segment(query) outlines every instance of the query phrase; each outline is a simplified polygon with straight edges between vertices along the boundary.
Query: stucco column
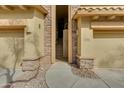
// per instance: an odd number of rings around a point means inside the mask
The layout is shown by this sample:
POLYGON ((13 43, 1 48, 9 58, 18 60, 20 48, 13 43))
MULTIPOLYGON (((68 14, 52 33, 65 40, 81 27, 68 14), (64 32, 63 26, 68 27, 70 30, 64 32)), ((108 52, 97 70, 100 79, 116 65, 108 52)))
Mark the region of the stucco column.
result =
POLYGON ((51 32, 52 30, 51 37, 51 49, 52 47, 51 52, 51 63, 55 63, 56 59, 56 51, 55 53, 56 49, 56 45, 55 47, 56 43, 56 7, 57 6, 53 5, 52 4, 51 9, 52 22, 51 26, 52 24, 52 27, 51 32))
POLYGON ((92 66, 93 61, 92 52, 92 47, 93 43, 92 45, 93 39, 93 32, 91 28, 90 30, 90 20, 87 18, 79 18, 78 21, 78 60, 80 64, 80 66, 88 68, 91 68, 92 66))
POLYGON ((80 57, 81 55, 81 18, 78 18, 77 22, 78 26, 77 35, 77 56, 80 57))
POLYGON ((92 53, 93 39, 93 32, 91 28, 90 30, 90 23, 87 19, 87 21, 82 21, 81 34, 81 57, 86 58, 92 58, 93 57, 92 53))
POLYGON ((37 47, 38 45, 37 46, 38 40, 37 42, 38 36, 36 35, 36 31, 38 31, 38 28, 35 27, 39 27, 34 25, 36 25, 36 21, 34 17, 33 19, 28 19, 27 22, 27 26, 24 38, 24 46, 25 44, 24 49, 24 54, 23 65, 22 63, 23 67, 22 65, 24 71, 27 70, 33 70, 37 69, 39 65, 39 61, 40 57, 39 51, 37 47))

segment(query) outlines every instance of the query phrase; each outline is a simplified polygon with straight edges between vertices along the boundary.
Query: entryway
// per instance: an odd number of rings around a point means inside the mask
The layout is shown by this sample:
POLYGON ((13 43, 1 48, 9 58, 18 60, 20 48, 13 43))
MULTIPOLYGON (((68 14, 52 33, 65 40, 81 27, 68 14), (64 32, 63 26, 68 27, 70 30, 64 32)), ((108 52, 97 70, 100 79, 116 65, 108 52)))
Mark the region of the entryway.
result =
POLYGON ((56 5, 56 59, 63 60, 63 61, 67 61, 68 59, 68 6, 66 5, 56 5))
POLYGON ((52 45, 51 46, 52 50, 51 48, 51 63, 55 63, 57 58, 59 58, 61 60, 68 61, 68 63, 72 63, 72 38, 71 23, 72 23, 71 20, 72 16, 71 18, 71 6, 62 5, 60 6, 53 5, 51 8, 51 10, 52 16, 51 14, 52 20, 52 25, 51 23, 52 27, 51 40, 52 44, 51 42, 52 45), (65 31, 67 34, 67 38, 66 36, 67 41, 68 41, 70 42, 65 42, 65 40, 62 39, 66 39, 63 36, 63 31, 65 31), (67 56, 63 58, 63 52, 64 50, 62 49, 66 49, 65 50, 66 53, 65 53, 67 56), (63 48, 64 45, 66 46, 67 47, 63 48), (59 27, 57 27, 58 25, 59 22, 59 27), (63 45, 63 40, 64 42, 64 43, 63 45), (61 30, 62 32, 60 32, 61 30), (60 48, 57 48, 58 47, 60 48))

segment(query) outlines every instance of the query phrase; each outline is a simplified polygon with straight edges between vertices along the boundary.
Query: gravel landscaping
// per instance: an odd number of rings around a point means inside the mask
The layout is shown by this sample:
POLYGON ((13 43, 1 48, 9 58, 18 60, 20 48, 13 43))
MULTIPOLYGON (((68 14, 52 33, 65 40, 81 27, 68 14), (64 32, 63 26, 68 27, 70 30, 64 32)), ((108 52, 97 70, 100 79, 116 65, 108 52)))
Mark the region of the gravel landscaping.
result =
POLYGON ((50 59, 49 61, 50 57, 48 56, 44 57, 40 60, 40 66, 37 70, 33 71, 28 71, 24 72, 24 73, 21 77, 17 78, 15 82, 12 83, 11 87, 14 88, 47 88, 48 87, 46 83, 45 77, 46 71, 50 68, 51 64, 50 63, 50 59))
POLYGON ((72 64, 71 67, 73 69, 71 69, 73 73, 74 74, 80 77, 87 78, 98 79, 99 77, 95 74, 93 70, 91 68, 90 70, 81 68, 81 69, 76 66, 78 65, 72 64))

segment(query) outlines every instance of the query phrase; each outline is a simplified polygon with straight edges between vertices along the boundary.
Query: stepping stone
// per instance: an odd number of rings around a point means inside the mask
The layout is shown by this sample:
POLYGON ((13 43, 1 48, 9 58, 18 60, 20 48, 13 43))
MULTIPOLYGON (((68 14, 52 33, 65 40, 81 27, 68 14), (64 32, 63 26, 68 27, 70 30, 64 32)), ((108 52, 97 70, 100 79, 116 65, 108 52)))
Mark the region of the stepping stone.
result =
POLYGON ((72 87, 75 82, 79 80, 79 77, 76 76, 72 74, 71 69, 71 68, 67 63, 63 63, 60 62, 56 63, 47 71, 46 76, 46 80, 48 87, 53 88, 67 88, 72 87))
POLYGON ((50 69, 53 70, 71 70, 71 68, 67 63, 63 62, 57 62, 51 66, 50 69))

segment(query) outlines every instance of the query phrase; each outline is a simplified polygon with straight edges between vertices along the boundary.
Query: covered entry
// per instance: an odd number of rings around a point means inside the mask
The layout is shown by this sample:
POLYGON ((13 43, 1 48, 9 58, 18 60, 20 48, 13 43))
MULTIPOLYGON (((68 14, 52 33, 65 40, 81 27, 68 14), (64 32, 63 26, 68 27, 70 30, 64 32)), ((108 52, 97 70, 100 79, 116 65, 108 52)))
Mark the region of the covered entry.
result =
POLYGON ((51 45, 52 43, 51 58, 51 62, 54 63, 56 62, 56 59, 65 60, 63 61, 68 61, 70 64, 72 61, 72 38, 71 23, 71 6, 61 5, 57 6, 52 6, 52 12, 51 10, 52 14, 52 33, 51 38, 52 42, 51 45))
POLYGON ((67 61, 68 55, 68 6, 66 5, 57 5, 56 8, 56 59, 65 60, 67 61))

